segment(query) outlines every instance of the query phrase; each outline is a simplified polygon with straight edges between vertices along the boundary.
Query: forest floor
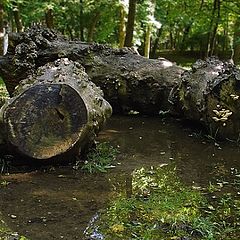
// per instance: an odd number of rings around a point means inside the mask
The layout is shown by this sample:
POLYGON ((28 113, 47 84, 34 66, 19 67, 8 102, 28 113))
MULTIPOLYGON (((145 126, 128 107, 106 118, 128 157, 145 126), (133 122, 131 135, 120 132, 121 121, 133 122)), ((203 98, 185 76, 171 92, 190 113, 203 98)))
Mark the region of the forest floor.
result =
MULTIPOLYGON (((108 126, 100 135, 100 140, 107 141, 120 148, 120 155, 117 160, 116 168, 110 170, 106 173, 88 174, 73 170, 71 166, 67 168, 50 167, 48 171, 35 170, 35 172, 0 175, 0 188, 2 192, 3 204, 8 200, 8 206, 2 205, 0 211, 0 240, 4 240, 10 237, 21 240, 26 239, 23 235, 35 240, 42 239, 59 239, 64 235, 68 240, 81 235, 83 231, 87 227, 87 237, 97 233, 101 236, 111 236, 105 239, 125 239, 125 235, 132 239, 155 239, 160 234, 163 239, 219 239, 239 240, 240 212, 240 182, 239 147, 210 141, 197 132, 179 127, 179 123, 168 121, 163 119, 132 116, 123 117, 113 116, 108 126), (97 220, 88 222, 90 218, 100 213, 97 220), (129 178, 132 184, 127 185, 129 178), (19 204, 19 195, 22 199, 19 204), (52 232, 55 227, 56 231, 52 232)), ((191 57, 166 54, 166 58, 184 67, 190 67, 196 59, 191 57)), ((0 105, 8 98, 4 82, 0 81, 0 105)))

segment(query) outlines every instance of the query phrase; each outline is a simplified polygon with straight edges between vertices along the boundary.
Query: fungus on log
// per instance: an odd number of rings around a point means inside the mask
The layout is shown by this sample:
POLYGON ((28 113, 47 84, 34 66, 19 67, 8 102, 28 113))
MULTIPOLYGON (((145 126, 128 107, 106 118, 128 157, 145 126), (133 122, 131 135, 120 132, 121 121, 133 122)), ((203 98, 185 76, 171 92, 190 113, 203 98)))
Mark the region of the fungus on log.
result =
POLYGON ((147 59, 137 54, 132 50, 128 48, 118 49, 113 49, 105 45, 93 44, 89 44, 77 41, 68 41, 54 33, 52 30, 37 28, 32 28, 27 32, 10 37, 10 48, 8 54, 0 58, 0 74, 3 78, 11 95, 20 80, 37 71, 40 66, 59 58, 68 58, 75 62, 82 64, 91 81, 92 81, 103 90, 107 101, 112 105, 114 112, 127 112, 134 110, 144 114, 154 115, 168 112, 180 116, 184 119, 196 121, 205 126, 213 137, 232 138, 230 139, 239 140, 240 132, 240 97, 239 70, 235 66, 228 62, 224 63, 216 59, 212 58, 205 61, 198 61, 193 65, 192 70, 186 71, 165 59, 147 59))
POLYGON ((17 152, 31 158, 40 159, 48 159, 69 151, 73 149, 78 151, 85 146, 86 143, 93 141, 96 135, 105 121, 111 114, 111 107, 107 101, 103 98, 103 93, 95 84, 88 80, 88 77, 83 68, 79 63, 64 58, 57 60, 53 63, 49 63, 44 66, 39 68, 37 72, 20 83, 14 93, 14 96, 1 108, 1 119, 4 130, 4 136, 9 146, 17 152))
POLYGON ((209 58, 204 61, 199 59, 193 66, 191 70, 185 71, 181 78, 181 83, 174 94, 176 98, 175 103, 176 108, 180 109, 181 113, 185 119, 196 121, 202 124, 207 128, 210 135, 216 138, 226 138, 238 140, 240 136, 240 72, 237 67, 228 62, 223 62, 216 58, 209 58))

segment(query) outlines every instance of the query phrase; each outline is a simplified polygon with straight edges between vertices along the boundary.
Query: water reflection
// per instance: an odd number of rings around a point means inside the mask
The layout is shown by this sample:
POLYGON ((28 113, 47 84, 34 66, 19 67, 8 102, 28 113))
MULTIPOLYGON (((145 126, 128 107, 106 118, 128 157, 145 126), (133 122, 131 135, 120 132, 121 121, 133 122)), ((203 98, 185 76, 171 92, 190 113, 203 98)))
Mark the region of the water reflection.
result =
POLYGON ((191 130, 183 128, 181 124, 174 123, 158 118, 136 117, 118 117, 114 116, 110 120, 105 129, 99 136, 99 141, 109 141, 120 149, 121 153, 116 163, 116 167, 105 174, 85 174, 79 171, 75 171, 70 167, 64 167, 44 172, 39 171, 30 173, 5 176, 1 178, 10 182, 9 186, 0 188, 0 206, 4 219, 10 228, 34 240, 51 239, 81 239, 85 228, 90 220, 99 209, 106 207, 108 203, 117 194, 122 191, 131 196, 131 174, 134 169, 143 167, 156 166, 175 163, 179 175, 186 184, 199 186, 207 184, 219 173, 221 178, 230 174, 231 169, 240 169, 239 148, 227 144, 218 146, 208 142, 204 139, 193 137, 191 130), (12 214, 17 218, 11 218, 12 214))

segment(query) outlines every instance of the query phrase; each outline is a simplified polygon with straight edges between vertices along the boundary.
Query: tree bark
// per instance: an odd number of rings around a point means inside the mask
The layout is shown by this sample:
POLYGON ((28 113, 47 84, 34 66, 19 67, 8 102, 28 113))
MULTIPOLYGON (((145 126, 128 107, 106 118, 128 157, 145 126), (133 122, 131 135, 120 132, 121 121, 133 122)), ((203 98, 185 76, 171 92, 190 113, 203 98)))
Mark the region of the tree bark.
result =
POLYGON ((55 60, 60 57, 66 57, 74 61, 77 61, 83 65, 91 80, 97 85, 103 89, 105 98, 112 106, 115 113, 126 113, 132 110, 145 114, 157 114, 161 111, 168 111, 171 105, 168 101, 167 97, 172 88, 179 84, 181 74, 184 70, 165 59, 147 59, 137 54, 131 49, 126 48, 120 49, 113 49, 104 45, 94 44, 90 44, 74 41, 70 42, 58 37, 54 32, 46 29, 42 30, 35 28, 21 35, 13 35, 11 39, 11 46, 16 46, 8 50, 9 54, 5 58, 0 58, 0 75, 2 75, 8 90, 11 95, 20 81, 36 71, 38 67, 55 60))
POLYGON ((232 50, 232 59, 236 65, 237 64, 240 62, 240 17, 239 17, 235 20, 234 29, 233 43, 232 50))
POLYGON ((19 33, 23 31, 23 28, 21 19, 19 10, 18 6, 16 2, 14 2, 14 6, 13 13, 16 26, 17 30, 18 33, 19 31, 19 33))
POLYGON ((15 92, 13 97, 1 108, 1 124, 4 130, 4 138, 12 151, 31 158, 40 160, 49 159, 70 152, 75 156, 80 154, 83 149, 92 142, 107 118, 111 116, 111 107, 107 101, 103 99, 102 91, 89 81, 88 77, 83 68, 79 63, 70 61, 66 58, 56 60, 54 63, 49 63, 38 69, 37 74, 27 78, 22 81, 15 92))
POLYGON ((36 71, 41 66, 60 58, 68 58, 83 65, 90 79, 104 91, 105 98, 112 106, 115 113, 129 113, 131 110, 140 112, 142 114, 155 115, 169 113, 174 114, 183 119, 188 119, 199 123, 207 129, 209 135, 238 140, 240 133, 240 72, 234 65, 211 58, 204 61, 198 61, 193 65, 192 70, 186 71, 165 59, 148 59, 137 54, 128 48, 118 49, 113 49, 104 45, 94 44, 90 44, 79 42, 69 42, 59 37, 52 31, 44 29, 45 30, 35 28, 21 35, 17 35, 11 39, 11 47, 7 55, 0 58, 0 74, 4 79, 5 83, 11 94, 20 81, 36 71))
POLYGON ((4 13, 3 5, 0 0, 0 55, 4 55, 4 34, 5 36, 4 29, 4 15, 3 17, 4 13))
POLYGON ((129 5, 128 18, 126 30, 126 34, 124 46, 129 47, 131 47, 133 44, 133 38, 134 26, 135 20, 136 8, 137 0, 129 0, 129 5))
POLYGON ((122 48, 124 47, 125 36, 126 34, 125 19, 125 14, 126 16, 124 5, 122 4, 120 4, 119 9, 119 16, 120 14, 119 19, 120 17, 119 26, 119 47, 122 48))
POLYGON ((174 93, 174 91, 172 91, 174 98, 175 96, 174 103, 176 109, 179 109, 184 118, 194 121, 201 124, 207 129, 209 136, 215 138, 240 140, 240 111, 239 113, 240 105, 240 70, 229 62, 223 62, 215 58, 209 58, 205 61, 199 60, 193 65, 191 70, 184 73, 181 78, 181 83, 174 93))
POLYGON ((89 42, 93 42, 93 38, 96 26, 98 22, 101 15, 101 12, 98 10, 97 10, 94 15, 94 16, 91 21, 90 24, 88 31, 88 35, 87 40, 89 42))
POLYGON ((49 8, 46 10, 45 17, 46 25, 49 29, 53 29, 54 25, 54 24, 53 9, 49 8))

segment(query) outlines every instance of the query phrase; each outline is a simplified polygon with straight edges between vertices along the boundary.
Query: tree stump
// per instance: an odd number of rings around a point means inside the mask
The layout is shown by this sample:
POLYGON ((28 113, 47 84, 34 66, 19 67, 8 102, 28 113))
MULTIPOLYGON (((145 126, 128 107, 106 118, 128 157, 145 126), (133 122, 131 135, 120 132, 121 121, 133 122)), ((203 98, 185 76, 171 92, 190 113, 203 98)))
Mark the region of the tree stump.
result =
POLYGON ((103 92, 93 83, 89 79, 83 68, 79 63, 70 61, 66 58, 63 58, 39 68, 36 74, 20 82, 12 98, 1 108, 1 114, 2 124, 4 128, 4 136, 9 146, 16 152, 28 157, 38 159, 48 159, 70 151, 76 146, 79 153, 85 147, 86 143, 92 142, 107 118, 110 117, 112 111, 110 105, 103 97, 103 92))

